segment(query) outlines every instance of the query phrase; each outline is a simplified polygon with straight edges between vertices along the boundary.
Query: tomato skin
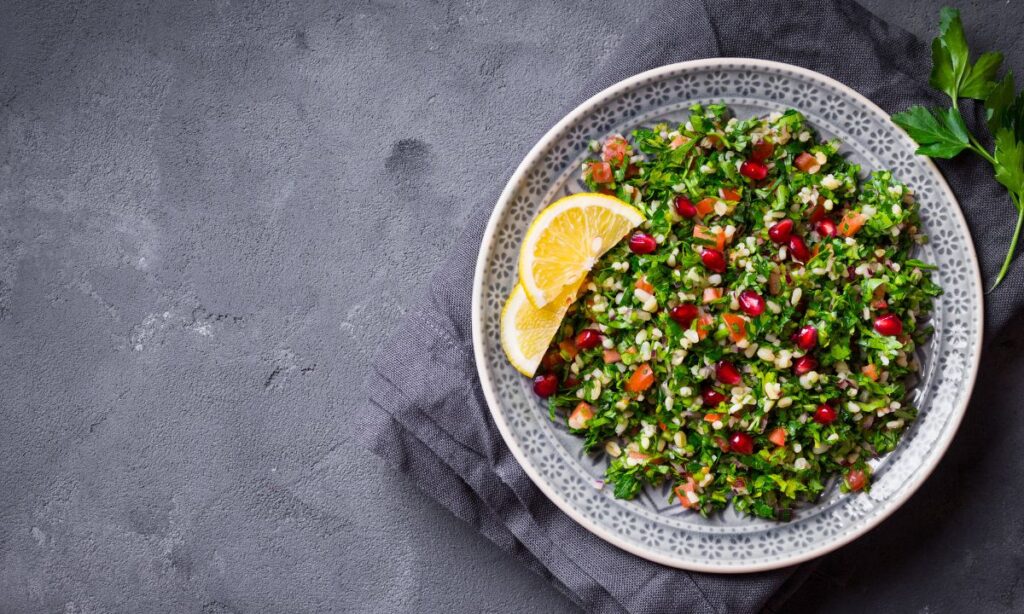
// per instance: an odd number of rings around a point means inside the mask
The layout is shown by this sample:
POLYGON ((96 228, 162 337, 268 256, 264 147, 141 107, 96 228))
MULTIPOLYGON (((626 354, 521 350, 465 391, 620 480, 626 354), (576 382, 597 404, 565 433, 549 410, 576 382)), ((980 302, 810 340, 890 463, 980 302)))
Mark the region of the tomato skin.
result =
POLYGON ((652 368, 648 364, 644 363, 636 368, 630 378, 626 383, 625 388, 628 392, 637 393, 642 392, 650 388, 654 382, 654 373, 652 368))
POLYGON ((722 316, 729 332, 730 339, 734 342, 739 342, 747 337, 746 320, 741 316, 730 313, 723 313, 722 316))
POLYGON ((787 434, 785 428, 781 427, 776 427, 778 428, 773 429, 768 436, 768 439, 777 446, 784 446, 786 443, 786 436, 787 434))
POLYGON ((600 184, 613 182, 613 174, 610 164, 606 162, 593 162, 589 167, 591 178, 594 182, 600 184))
POLYGON ((723 294, 723 290, 720 288, 712 287, 708 287, 703 290, 703 294, 702 299, 704 304, 710 303, 722 298, 723 294))
POLYGON ((821 168, 814 155, 806 152, 802 152, 794 159, 794 165, 800 170, 805 173, 810 172, 816 167, 821 168))
POLYGON ((741 199, 741 195, 739 191, 733 188, 721 188, 720 193, 722 200, 733 202, 737 202, 741 199))
POLYGON ((628 151, 628 143, 622 137, 612 137, 606 141, 602 149, 602 158, 605 162, 612 163, 616 165, 621 165, 628 151))
POLYGON ((636 289, 640 289, 650 294, 654 294, 654 289, 653 285, 649 283, 645 277, 644 277, 637 280, 634 285, 636 289))
POLYGON ((700 217, 704 217, 713 212, 715 203, 717 202, 717 199, 708 197, 701 200, 695 205, 697 213, 700 217))
POLYGON ((849 490, 854 492, 862 490, 865 486, 867 482, 867 477, 863 471, 858 469, 850 469, 847 474, 844 480, 849 490))
POLYGON ((863 226, 867 219, 862 213, 854 211, 848 211, 843 217, 839 224, 838 229, 839 234, 845 237, 853 237, 863 226))
POLYGON ((592 408, 588 403, 580 401, 574 409, 569 418, 568 421, 570 428, 579 430, 586 427, 587 423, 595 416, 592 408))

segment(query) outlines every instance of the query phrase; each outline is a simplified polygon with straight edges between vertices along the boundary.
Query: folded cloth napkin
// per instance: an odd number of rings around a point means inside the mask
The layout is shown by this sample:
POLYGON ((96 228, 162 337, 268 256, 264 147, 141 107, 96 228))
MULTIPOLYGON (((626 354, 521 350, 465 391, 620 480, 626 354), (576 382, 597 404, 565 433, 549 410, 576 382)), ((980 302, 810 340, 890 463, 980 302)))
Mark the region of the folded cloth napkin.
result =
MULTIPOLYGON (((570 520, 534 486, 508 450, 490 416, 477 379, 472 348, 470 305, 475 261, 492 203, 482 201, 417 311, 409 314, 375 361, 368 382, 370 405, 362 417, 361 436, 366 446, 410 476, 420 488, 591 612, 746 612, 776 608, 806 575, 809 567, 743 575, 721 575, 685 572, 652 563, 609 545, 570 520)), ((766 0, 758 3, 678 0, 638 4, 638 17, 621 48, 606 64, 596 66, 589 89, 565 100, 565 107, 552 110, 552 121, 591 94, 627 76, 667 63, 706 57, 756 57, 792 63, 824 73, 846 83, 892 113, 917 103, 934 104, 941 102, 926 84, 931 61, 927 46, 906 32, 889 26, 858 5, 842 1, 789 2, 766 0)), ((970 220, 989 280, 999 264, 1014 218, 1007 198, 981 163, 966 157, 942 166, 970 220)), ((989 307, 988 331, 1000 328, 1017 311, 1024 274, 1017 266, 989 307)), ((466 177, 468 194, 479 184, 492 178, 466 177)), ((470 139, 473 135, 446 135, 448 142, 470 139)), ((509 176, 519 161, 510 159, 509 176)))

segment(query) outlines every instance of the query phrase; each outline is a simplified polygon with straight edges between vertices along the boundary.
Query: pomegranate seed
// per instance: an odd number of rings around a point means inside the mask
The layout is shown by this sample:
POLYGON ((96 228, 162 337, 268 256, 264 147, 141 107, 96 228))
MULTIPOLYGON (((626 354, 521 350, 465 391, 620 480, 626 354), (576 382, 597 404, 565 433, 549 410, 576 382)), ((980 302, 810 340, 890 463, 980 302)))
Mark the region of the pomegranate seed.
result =
POLYGON ((798 236, 790 236, 788 245, 789 250, 793 258, 797 261, 803 263, 810 259, 811 254, 803 239, 798 236))
POLYGON ((741 432, 734 432, 729 437, 728 441, 730 450, 735 453, 745 455, 749 455, 753 453, 754 445, 754 441, 751 435, 741 432))
POLYGON ((874 320, 873 327, 878 333, 887 336, 895 336, 902 333, 903 327, 901 319, 897 315, 889 313, 878 317, 874 320))
POLYGON ((722 393, 709 386, 707 386, 702 389, 701 394, 704 404, 709 407, 715 407, 725 401, 726 396, 722 393))
POLYGON ((706 268, 714 272, 721 273, 725 272, 727 264, 723 252, 715 249, 707 248, 702 248, 700 254, 702 262, 706 268))
POLYGON ((837 225, 831 219, 822 219, 817 223, 816 228, 819 235, 823 237, 835 237, 838 233, 837 225))
POLYGON ((821 404, 816 409, 813 417, 816 422, 825 425, 830 424, 837 419, 838 415, 834 408, 827 404, 821 404))
POLYGON ((698 315, 698 308, 693 304, 685 303, 676 306, 671 309, 669 313, 670 318, 676 322, 681 326, 687 329, 698 315))
POLYGON ((591 329, 585 329, 578 334, 575 339, 576 348, 582 351, 591 349, 601 344, 601 335, 598 331, 591 329))
POLYGON ((721 382, 727 385, 734 386, 738 385, 742 383, 742 377, 735 365, 729 361, 721 360, 716 365, 716 378, 721 382))
POLYGON ((564 381, 564 385, 569 388, 575 388, 579 383, 579 379, 575 375, 569 374, 564 381))
POLYGON ((765 301, 758 293, 751 290, 745 290, 739 294, 738 300, 739 304, 741 310, 748 315, 754 317, 761 315, 764 311, 766 306, 765 301))
POLYGON ((553 374, 546 374, 535 377, 533 381, 533 390, 540 398, 547 398, 555 394, 558 388, 558 378, 553 374))
POLYGON ((755 143, 752 148, 751 159, 759 162, 763 162, 767 159, 772 156, 774 148, 773 144, 764 141, 760 141, 755 143))
POLYGON ((797 359, 793 364, 794 372, 798 375, 803 375, 813 370, 818 366, 818 362, 811 355, 806 355, 797 359))
POLYGON ((768 231, 769 238, 776 244, 784 244, 789 240, 794 224, 793 220, 787 218, 780 221, 771 226, 768 231))
POLYGON ((845 480, 848 487, 851 491, 860 491, 866 484, 866 477, 863 471, 856 469, 851 469, 847 474, 845 480))
POLYGON ((675 207, 678 214, 685 218, 694 218, 697 214, 697 210, 692 201, 684 196, 678 196, 675 200, 675 207))
POLYGON ((629 242, 629 247, 632 252, 636 254, 649 254, 653 252, 657 249, 657 241, 650 235, 645 233, 639 232, 631 235, 629 242))
POLYGON ((818 333, 815 327, 810 325, 806 325, 800 329, 794 334, 793 339, 798 347, 805 351, 809 351, 817 345, 818 339, 818 333))
POLYGON ((753 160, 747 160, 741 164, 739 171, 742 175, 756 181, 764 180, 768 173, 768 169, 766 165, 761 162, 753 160))

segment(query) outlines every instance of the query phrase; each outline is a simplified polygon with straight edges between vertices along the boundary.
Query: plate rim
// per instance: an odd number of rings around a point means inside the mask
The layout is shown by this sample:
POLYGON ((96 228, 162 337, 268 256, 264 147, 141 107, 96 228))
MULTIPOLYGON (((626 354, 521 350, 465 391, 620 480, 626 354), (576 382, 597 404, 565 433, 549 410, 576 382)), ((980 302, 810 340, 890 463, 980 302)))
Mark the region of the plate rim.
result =
POLYGON ((608 86, 575 107, 544 134, 521 161, 503 189, 490 215, 477 256, 472 287, 471 312, 474 360, 488 409, 505 443, 533 484, 564 513, 594 535, 623 550, 645 559, 674 568, 702 572, 739 574, 772 570, 797 564, 828 554, 868 533, 906 503, 920 488, 946 454, 959 428, 974 391, 984 338, 984 285, 976 249, 958 200, 941 172, 931 158, 924 157, 942 194, 955 205, 953 218, 966 237, 971 268, 975 278, 978 338, 965 382, 969 392, 964 396, 936 447, 939 451, 907 482, 908 486, 899 492, 895 502, 859 530, 798 555, 758 564, 729 566, 700 563, 666 555, 629 543, 577 511, 549 484, 537 474, 528 458, 513 437, 493 390, 493 385, 485 364, 482 310, 483 284, 488 248, 494 242, 497 226, 520 182, 550 143, 565 127, 609 98, 645 80, 680 71, 714 68, 734 63, 743 63, 754 69, 776 69, 787 70, 836 88, 864 104, 870 111, 905 135, 892 121, 891 116, 875 103, 846 84, 816 71, 787 63, 754 58, 724 57, 698 59, 668 64, 644 71, 608 86))

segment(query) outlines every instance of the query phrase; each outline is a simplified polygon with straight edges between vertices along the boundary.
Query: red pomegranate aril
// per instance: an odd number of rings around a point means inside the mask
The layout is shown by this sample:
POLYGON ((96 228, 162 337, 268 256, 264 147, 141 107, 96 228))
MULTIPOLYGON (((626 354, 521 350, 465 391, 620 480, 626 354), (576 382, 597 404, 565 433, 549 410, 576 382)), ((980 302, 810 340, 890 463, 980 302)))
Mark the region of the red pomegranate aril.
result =
POLYGON ((827 404, 822 404, 817 407, 813 416, 813 419, 820 424, 827 425, 832 423, 837 419, 838 415, 834 408, 827 404))
POLYGON ((709 386, 707 386, 702 389, 701 394, 704 404, 709 407, 715 407, 724 402, 726 398, 724 394, 709 386))
POLYGON ((794 334, 793 339, 797 346, 804 351, 809 351, 817 345, 818 339, 818 332, 814 326, 810 325, 806 325, 800 329, 794 334))
POLYGON ((838 233, 837 225, 831 219, 823 219, 817 223, 816 230, 821 237, 836 237, 838 233))
POLYGON ((787 242, 791 235, 794 224, 793 220, 787 218, 776 223, 769 228, 768 234, 770 239, 777 244, 783 244, 787 242))
POLYGON ((736 386, 742 383, 742 377, 735 365, 731 362, 724 360, 720 360, 716 365, 716 378, 721 382, 727 385, 736 386))
POLYGON ((678 214, 685 218, 694 218, 697 214, 697 209, 693 202, 688 198, 684 196, 678 196, 675 200, 675 207, 678 214))
POLYGON ((752 436, 746 433, 740 432, 734 432, 729 437, 728 441, 730 450, 734 453, 745 455, 749 455, 753 453, 754 445, 754 441, 752 436))
POLYGON ((847 474, 845 479, 847 487, 852 491, 860 491, 866 484, 866 475, 862 470, 856 469, 850 469, 847 474))
POLYGON ((632 252, 636 254, 649 254, 654 252, 657 248, 657 241, 650 235, 645 233, 639 232, 632 235, 629 240, 629 247, 632 252))
POLYGON ((873 326, 875 331, 884 336, 896 336, 902 333, 903 327, 901 319, 897 315, 889 313, 879 316, 874 321, 873 326))
POLYGON ((752 148, 751 159, 759 162, 763 162, 772 156, 774 149, 774 144, 763 141, 756 142, 752 148))
POLYGON ((546 374, 535 377, 533 381, 533 390, 540 398, 547 398, 555 394, 558 388, 558 379, 556 375, 552 374, 546 374))
POLYGON ((798 236, 790 236, 788 245, 791 256, 797 261, 803 263, 810 259, 811 254, 803 239, 798 236))
POLYGON ((564 381, 564 385, 568 388, 573 388, 579 384, 579 378, 572 374, 569 374, 564 381))
POLYGON ((724 273, 727 265, 725 256, 722 251, 709 248, 702 248, 700 254, 702 262, 706 268, 717 273, 724 273))
POLYGON ((759 161, 751 160, 747 160, 741 164, 739 171, 742 175, 750 179, 757 181, 764 180, 768 173, 768 169, 766 165, 759 161))
POLYGON ((761 315, 765 311, 766 303, 762 296, 752 290, 745 290, 738 296, 738 302, 741 310, 749 316, 754 317, 761 315))
POLYGON ((794 371, 797 375, 803 375, 815 369, 818 364, 816 360, 812 356, 806 355, 796 359, 793 365, 794 371))
POLYGON ((598 331, 591 329, 586 329, 577 334, 575 341, 576 349, 583 351, 591 349, 601 344, 601 335, 598 331))
POLYGON ((669 312, 669 317, 684 328, 689 328, 694 319, 699 315, 697 306, 693 304, 685 303, 673 307, 669 312))

